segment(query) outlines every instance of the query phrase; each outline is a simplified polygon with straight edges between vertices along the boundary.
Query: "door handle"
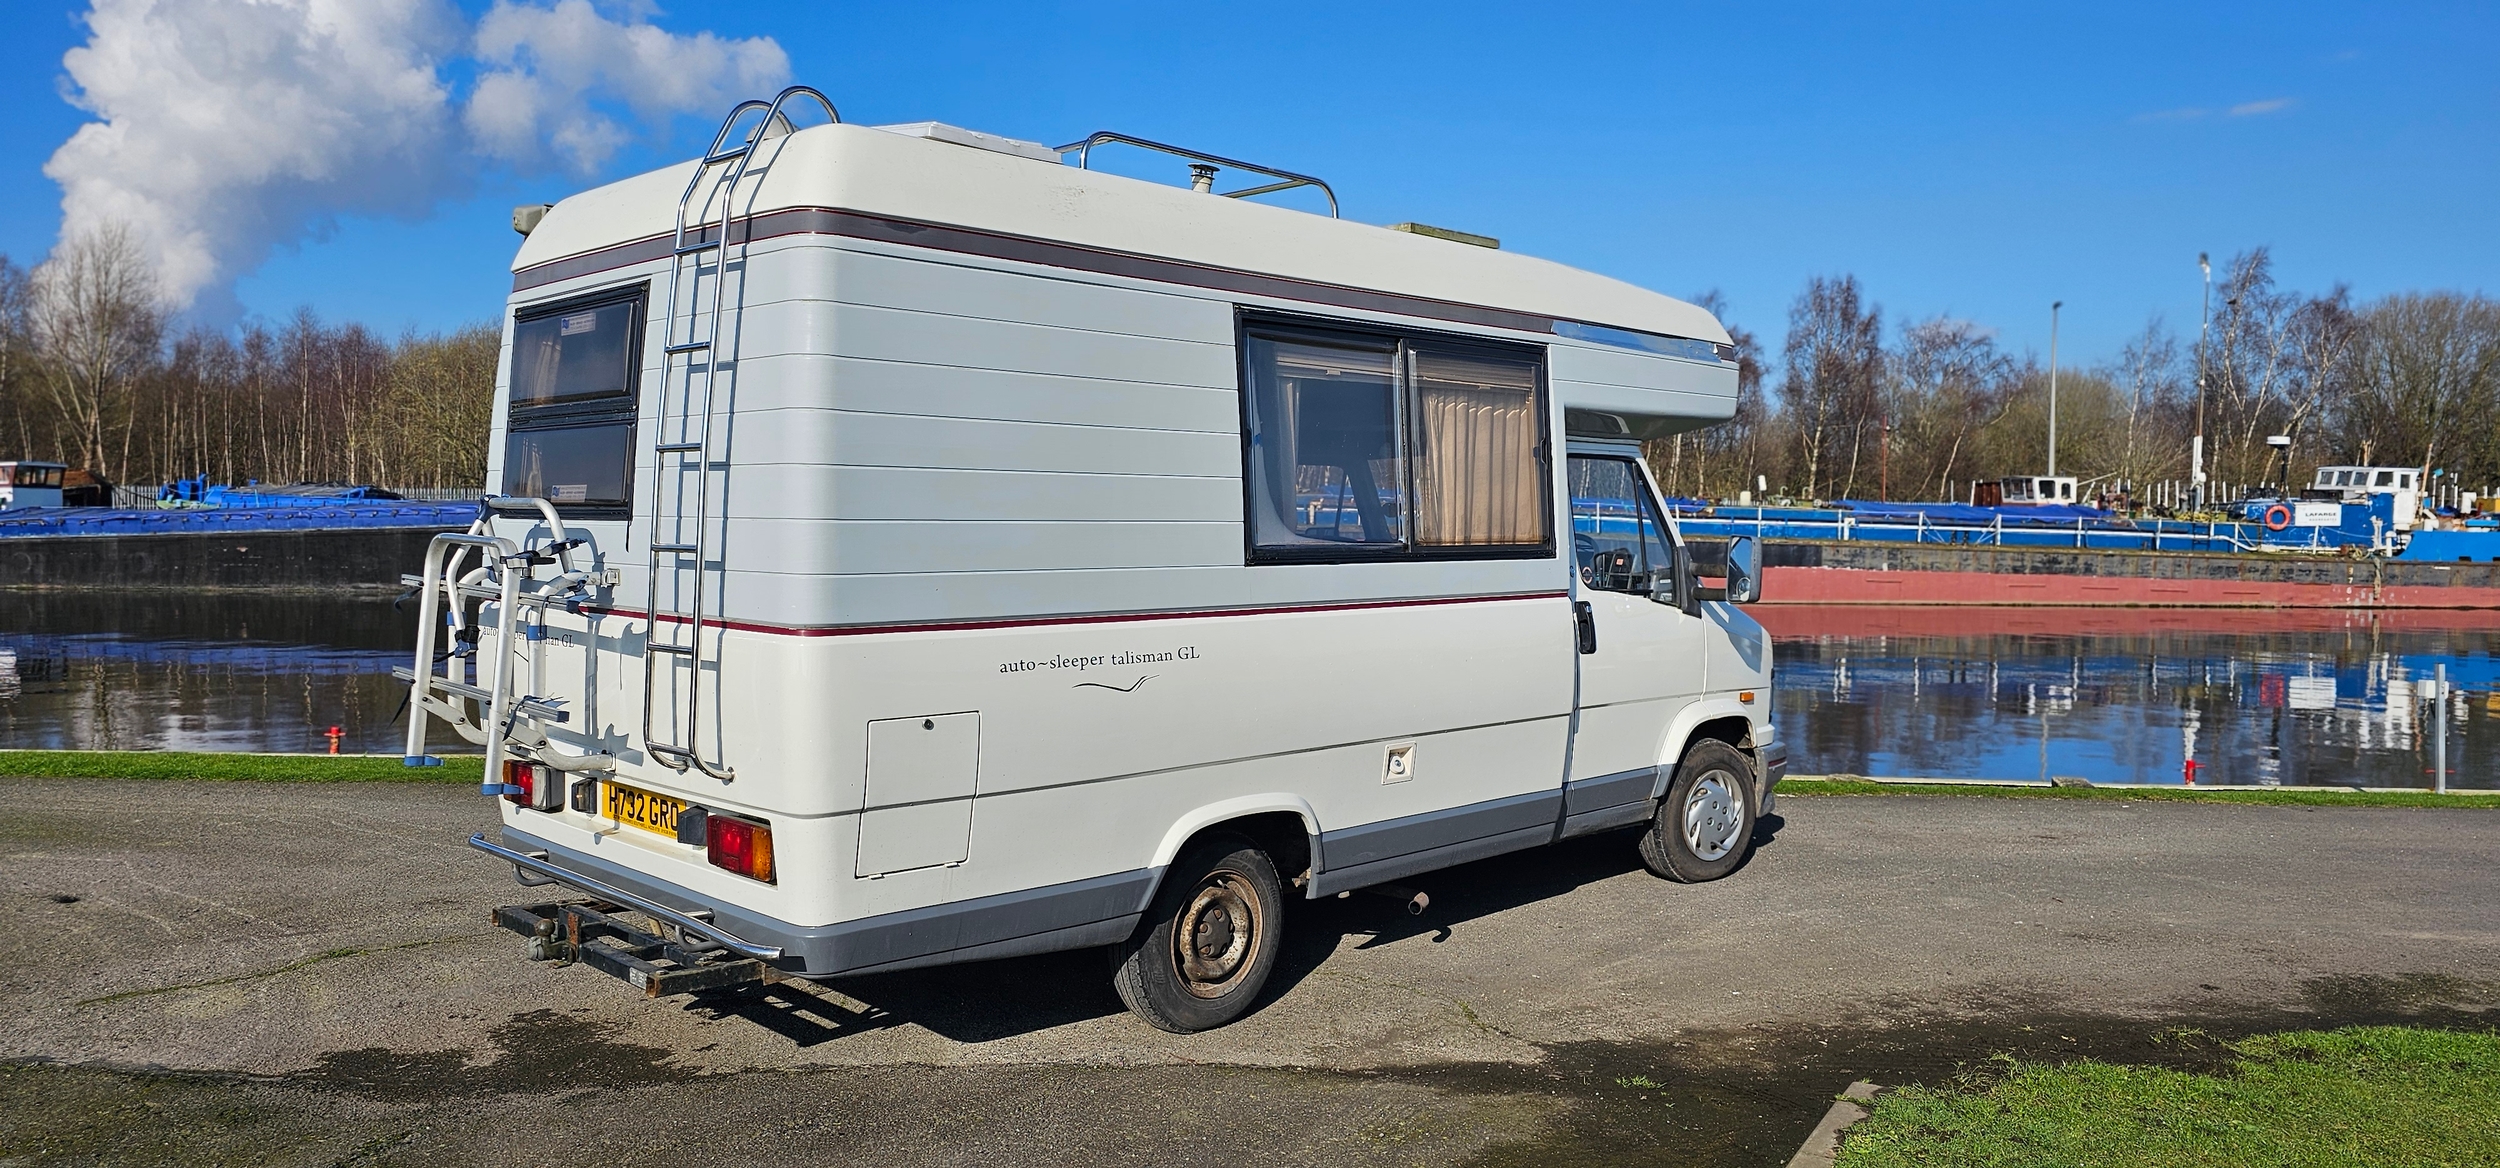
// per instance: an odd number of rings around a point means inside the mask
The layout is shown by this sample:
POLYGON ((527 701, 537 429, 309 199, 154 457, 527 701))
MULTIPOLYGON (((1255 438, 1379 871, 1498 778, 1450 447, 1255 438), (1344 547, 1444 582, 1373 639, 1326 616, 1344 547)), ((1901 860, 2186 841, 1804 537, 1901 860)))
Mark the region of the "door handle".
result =
POLYGON ((1591 603, 1584 601, 1573 602, 1577 635, 1577 647, 1580 654, 1594 654, 1597 650, 1597 635, 1591 603))

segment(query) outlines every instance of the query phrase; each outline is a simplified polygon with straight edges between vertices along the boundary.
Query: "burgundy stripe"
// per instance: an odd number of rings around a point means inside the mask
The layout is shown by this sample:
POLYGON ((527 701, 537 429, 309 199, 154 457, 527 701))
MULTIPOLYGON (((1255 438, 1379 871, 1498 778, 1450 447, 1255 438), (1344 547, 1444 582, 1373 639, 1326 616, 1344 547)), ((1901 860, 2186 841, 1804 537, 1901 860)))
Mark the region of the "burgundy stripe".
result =
MULTIPOLYGON (((787 626, 738 621, 705 621, 708 627, 786 636, 815 637, 995 629, 1326 612, 1565 598, 1566 591, 1545 592, 1227 609, 1186 610, 1140 613, 883 625, 823 626, 787 626)), ((584 605, 583 613, 634 619, 647 617, 639 610, 584 605)), ((667 613, 658 619, 669 624, 689 624, 689 618, 667 613)))
MULTIPOLYGON (((1350 287, 892 217, 828 208, 789 208, 741 219, 740 242, 803 234, 819 234, 884 242, 1234 293, 1529 332, 1552 333, 1558 317, 1350 287)), ((532 266, 515 273, 513 290, 520 292, 559 281, 667 257, 673 248, 673 236, 660 235, 532 266)), ((718 236, 716 228, 704 232, 705 242, 718 236)), ((1575 322, 1610 328, 1625 328, 1596 322, 1575 322)))

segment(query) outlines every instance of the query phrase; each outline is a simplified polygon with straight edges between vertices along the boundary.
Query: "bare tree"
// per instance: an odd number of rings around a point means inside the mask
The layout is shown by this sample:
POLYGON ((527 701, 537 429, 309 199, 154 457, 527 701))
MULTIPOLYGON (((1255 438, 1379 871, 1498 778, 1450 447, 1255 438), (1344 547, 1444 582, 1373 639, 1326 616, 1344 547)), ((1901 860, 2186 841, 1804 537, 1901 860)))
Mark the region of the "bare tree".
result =
POLYGON ((71 451, 87 466, 117 481, 125 475, 127 459, 107 462, 108 442, 115 428, 129 425, 128 397, 136 380, 156 364, 166 318, 154 277, 125 226, 113 224, 67 242, 35 272, 31 317, 34 333, 45 360, 45 385, 71 451))
POLYGON ((37 365, 31 317, 32 289, 29 274, 5 255, 0 255, 0 446, 14 442, 15 457, 37 457, 31 417, 36 408, 33 396, 37 365))
POLYGON ((2447 469, 2488 482, 2500 474, 2500 440, 2492 432, 2500 420, 2500 305, 2483 297, 2438 293, 2394 295, 2367 310, 2353 351, 2352 384, 2340 427, 2346 447, 2365 461, 2403 459, 2407 464, 2447 469))
POLYGON ((2125 490, 2133 494, 2147 478, 2185 468, 2184 438, 2174 433, 2177 414, 2190 386, 2182 367, 2182 348, 2157 315, 2147 320, 2143 330, 2125 344, 2105 375, 2119 387, 2125 398, 2125 431, 2114 475, 2125 490))
POLYGON ((1764 372, 1760 344, 1755 334, 1728 319, 1724 296, 1716 288, 1691 298, 1691 302, 1711 312, 1727 330, 1737 355, 1737 397, 1733 415, 1727 422, 1648 443, 1647 453, 1653 469, 1671 494, 1731 494, 1749 488, 1754 475, 1761 472, 1769 414, 1763 398, 1764 372))
POLYGON ((1867 302, 1854 276, 1844 275, 1834 279, 1812 278, 1791 307, 1780 402, 1791 423, 1803 467, 1805 495, 1818 498, 1826 486, 1842 498, 1854 492, 1869 430, 1880 425, 1879 397, 1883 363, 1880 310, 1867 302))
POLYGON ((1939 317, 1904 328, 1899 345, 1887 364, 1887 417, 1892 418, 1901 463, 1897 479, 1927 486, 1939 497, 1952 497, 1952 482, 1975 435, 2003 416, 2016 370, 2015 362, 1997 349, 1991 332, 1970 321, 1939 317))

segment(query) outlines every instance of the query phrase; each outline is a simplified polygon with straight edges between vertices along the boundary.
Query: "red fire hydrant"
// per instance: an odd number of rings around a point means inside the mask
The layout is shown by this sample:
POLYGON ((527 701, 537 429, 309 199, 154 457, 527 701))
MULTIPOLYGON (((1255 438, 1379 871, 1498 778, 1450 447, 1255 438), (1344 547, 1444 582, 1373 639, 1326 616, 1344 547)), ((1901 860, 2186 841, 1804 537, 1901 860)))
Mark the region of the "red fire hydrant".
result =
POLYGON ((333 725, 324 732, 329 741, 329 753, 333 755, 339 754, 339 744, 344 732, 340 726, 333 725))
POLYGON ((2197 773, 2205 764, 2193 759, 2186 759, 2183 765, 2183 781, 2186 785, 2194 786, 2197 773))

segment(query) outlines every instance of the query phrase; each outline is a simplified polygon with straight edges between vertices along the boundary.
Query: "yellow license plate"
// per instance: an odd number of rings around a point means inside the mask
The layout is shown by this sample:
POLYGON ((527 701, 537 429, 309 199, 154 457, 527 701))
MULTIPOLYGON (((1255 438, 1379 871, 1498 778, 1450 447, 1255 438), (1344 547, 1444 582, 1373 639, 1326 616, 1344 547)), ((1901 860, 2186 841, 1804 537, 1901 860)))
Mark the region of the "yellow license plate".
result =
POLYGON ((677 818, 690 805, 684 801, 612 782, 602 783, 604 814, 618 822, 674 838, 677 833, 677 818))

